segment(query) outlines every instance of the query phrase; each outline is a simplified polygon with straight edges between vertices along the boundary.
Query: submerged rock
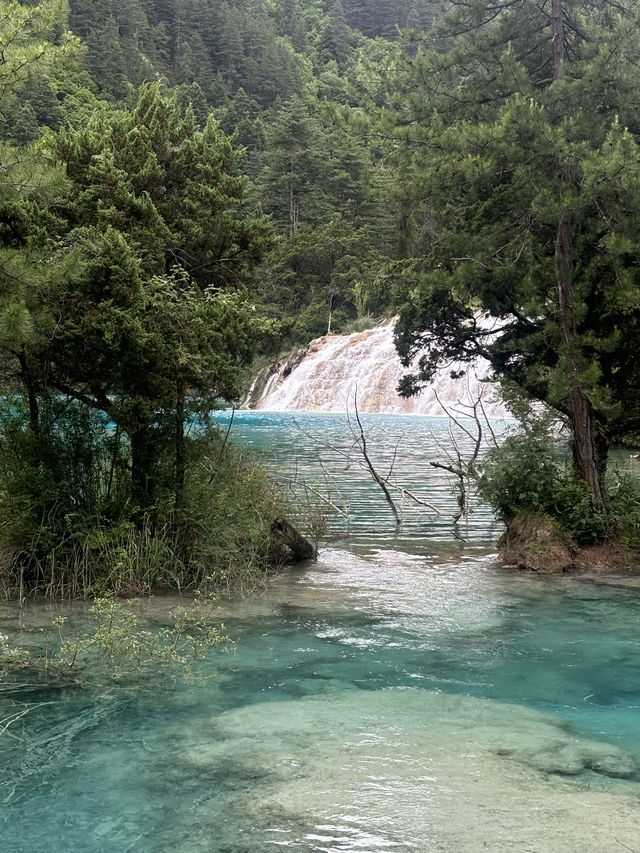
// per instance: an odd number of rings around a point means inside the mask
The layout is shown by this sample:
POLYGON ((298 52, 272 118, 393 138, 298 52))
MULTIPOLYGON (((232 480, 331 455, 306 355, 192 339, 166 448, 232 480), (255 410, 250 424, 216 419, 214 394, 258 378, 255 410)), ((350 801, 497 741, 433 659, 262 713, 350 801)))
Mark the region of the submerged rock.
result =
POLYGON ((639 785, 616 780, 635 774, 635 757, 612 745, 575 737, 562 719, 531 709, 488 700, 416 689, 392 688, 377 691, 354 691, 248 706, 201 721, 171 762, 182 764, 187 778, 195 769, 216 778, 237 774, 236 782, 225 785, 229 795, 221 806, 217 796, 202 800, 194 809, 194 821, 202 835, 202 848, 192 835, 185 850, 204 850, 213 832, 221 849, 253 853, 277 842, 299 851, 384 850, 465 853, 524 850, 534 853, 567 850, 596 853, 613 849, 610 842, 615 837, 630 845, 640 832, 639 785))
POLYGON ((638 771, 638 766, 634 757, 624 750, 609 744, 574 739, 570 740, 556 740, 542 746, 529 749, 504 750, 498 753, 507 756, 546 773, 570 776, 577 776, 589 770, 614 778, 632 778, 638 771))

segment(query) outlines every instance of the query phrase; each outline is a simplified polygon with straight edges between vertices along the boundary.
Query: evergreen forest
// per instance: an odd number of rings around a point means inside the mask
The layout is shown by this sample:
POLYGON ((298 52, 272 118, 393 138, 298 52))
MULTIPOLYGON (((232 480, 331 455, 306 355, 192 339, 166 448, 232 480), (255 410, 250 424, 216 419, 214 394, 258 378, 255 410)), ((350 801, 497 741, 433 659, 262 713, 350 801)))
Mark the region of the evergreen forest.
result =
POLYGON ((442 367, 487 359, 527 434, 499 451, 479 484, 482 492, 507 523, 523 509, 550 515, 580 546, 618 539, 635 546, 640 503, 634 486, 610 485, 611 447, 633 444, 640 433, 640 389, 635 357, 640 343, 640 70, 639 12, 634 5, 605 0, 514 0, 497 4, 479 0, 228 0, 1 0, 0 366, 3 384, 0 525, 6 572, 23 587, 83 595, 97 583, 139 590, 196 585, 235 557, 258 573, 278 558, 269 531, 283 509, 268 477, 230 448, 209 417, 218 406, 240 401, 260 366, 322 335, 367 330, 380 318, 397 316, 397 350, 410 370, 399 391, 414 396, 442 367), (566 424, 573 454, 568 467, 558 461, 535 414, 537 405, 566 424), (485 311, 499 322, 490 331, 477 319, 485 311))

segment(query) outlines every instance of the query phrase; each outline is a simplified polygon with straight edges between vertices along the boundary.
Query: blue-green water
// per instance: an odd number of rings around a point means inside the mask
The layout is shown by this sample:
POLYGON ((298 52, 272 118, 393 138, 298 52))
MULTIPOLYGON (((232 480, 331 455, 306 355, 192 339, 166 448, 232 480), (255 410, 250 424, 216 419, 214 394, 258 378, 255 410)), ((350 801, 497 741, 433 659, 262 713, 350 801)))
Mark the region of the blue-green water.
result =
MULTIPOLYGON (((412 514, 407 531, 397 536, 385 505, 360 477, 340 480, 353 518, 315 564, 285 573, 258 599, 221 606, 220 615, 236 643, 233 653, 216 652, 203 665, 204 680, 104 687, 90 691, 25 689, 15 696, 0 691, 0 720, 27 703, 42 703, 0 736, 0 850, 4 853, 87 851, 210 851, 214 853, 249 853, 280 848, 298 851, 563 851, 621 851, 640 848, 640 680, 640 589, 628 581, 618 584, 513 574, 495 567, 486 513, 478 509, 462 541, 447 533, 446 508, 453 499, 444 480, 426 466, 428 445, 414 438, 406 446, 403 475, 444 510, 439 518, 412 514)), ((314 448, 298 439, 292 463, 290 426, 279 416, 244 415, 238 422, 238 439, 262 447, 286 474, 295 468, 312 479, 314 448)), ((428 426, 418 419, 374 421, 379 447, 392 445, 399 431, 428 426)), ((162 624, 174 601, 158 600, 140 605, 150 624, 162 624)), ((14 632, 15 610, 3 610, 0 631, 14 632)), ((317 425, 339 439, 337 420, 316 418, 317 425)), ((25 620, 38 623, 49 617, 44 608, 31 608, 25 620)))
MULTIPOLYGON (((484 545, 495 541, 501 529, 486 508, 472 500, 472 511, 467 520, 454 529, 451 521, 457 510, 455 486, 450 475, 430 466, 431 461, 450 463, 456 460, 446 457, 449 451, 455 454, 453 441, 464 457, 470 453, 475 426, 463 418, 461 429, 444 418, 389 415, 362 415, 370 458, 381 476, 389 479, 390 491, 404 522, 399 533, 382 491, 374 485, 355 445, 357 426, 344 415, 329 415, 318 413, 265 413, 240 411, 233 416, 232 441, 252 448, 277 475, 285 494, 291 494, 296 501, 305 500, 326 511, 334 543, 338 538, 351 548, 370 550, 377 547, 415 550, 420 553, 450 552, 456 541, 464 540, 467 545, 484 545), (319 495, 330 499, 342 513, 332 511, 319 495), (432 507, 416 502, 403 489, 432 507)), ((494 422, 493 429, 500 433, 514 425, 507 422, 494 422)), ((222 427, 229 425, 230 413, 222 413, 218 420, 222 427)))

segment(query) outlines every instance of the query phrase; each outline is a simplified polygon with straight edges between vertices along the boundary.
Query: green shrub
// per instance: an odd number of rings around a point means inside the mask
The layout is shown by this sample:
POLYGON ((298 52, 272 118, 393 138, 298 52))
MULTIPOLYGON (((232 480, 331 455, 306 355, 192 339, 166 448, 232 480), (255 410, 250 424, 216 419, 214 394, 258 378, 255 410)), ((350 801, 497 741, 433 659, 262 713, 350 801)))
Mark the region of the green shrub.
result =
POLYGON ((501 446, 491 450, 485 458, 479 484, 479 493, 507 523, 517 514, 523 512, 542 513, 554 519, 561 529, 572 536, 578 544, 593 544, 605 540, 608 530, 608 520, 594 510, 587 487, 577 476, 565 449, 561 448, 547 433, 534 431, 508 437, 501 446))
POLYGON ((612 530, 621 543, 627 546, 640 547, 640 478, 628 472, 614 470, 607 476, 610 498, 610 510, 612 530))
POLYGON ((281 512, 277 491, 264 472, 243 453, 227 444, 217 430, 199 425, 187 443, 187 467, 184 494, 179 509, 175 507, 173 458, 169 441, 160 427, 157 436, 161 454, 158 469, 159 486, 152 518, 141 518, 130 500, 131 482, 127 438, 118 434, 107 419, 75 404, 53 399, 40 417, 49 428, 36 440, 18 403, 5 403, 0 438, 0 579, 6 597, 36 592, 51 597, 85 597, 110 592, 124 596, 149 594, 153 591, 205 588, 224 594, 247 593, 263 583, 266 574, 280 560, 269 535, 272 523, 281 512))
POLYGON ((377 318, 370 315, 366 315, 355 319, 340 326, 338 333, 344 335, 358 333, 370 330, 376 327, 380 322, 380 318, 377 318))
POLYGON ((36 436, 31 429, 20 399, 5 398, 0 411, 0 540, 5 547, 31 550, 34 557, 47 553, 63 542, 77 542, 97 529, 114 528, 128 519, 130 494, 126 443, 105 416, 55 397, 40 404, 41 430, 36 436))
POLYGON ((246 594, 263 584, 266 574, 282 561, 283 556, 272 541, 271 528, 274 521, 283 511, 282 500, 279 492, 266 473, 246 451, 226 444, 216 429, 206 431, 192 442, 185 492, 185 499, 178 526, 180 543, 188 556, 191 576, 198 579, 199 584, 227 595, 246 594))

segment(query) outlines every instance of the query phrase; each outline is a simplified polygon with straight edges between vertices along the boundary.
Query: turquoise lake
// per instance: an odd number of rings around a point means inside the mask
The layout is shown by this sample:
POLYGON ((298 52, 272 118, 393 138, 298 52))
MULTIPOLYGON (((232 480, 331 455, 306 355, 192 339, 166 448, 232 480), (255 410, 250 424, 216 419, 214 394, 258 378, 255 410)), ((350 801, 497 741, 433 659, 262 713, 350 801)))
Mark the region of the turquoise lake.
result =
MULTIPOLYGON (((317 512, 322 495, 341 510, 328 515, 329 530, 319 560, 276 576, 262 596, 220 605, 218 616, 235 642, 231 650, 212 653, 194 683, 166 682, 85 690, 0 685, 0 722, 28 704, 35 706, 20 721, 0 733, 0 853, 162 851, 245 853, 274 850, 376 853, 490 851, 549 853, 640 850, 640 585, 632 579, 608 582, 512 573, 497 566, 493 550, 500 529, 485 508, 476 505, 468 522, 454 529, 455 496, 446 475, 430 466, 452 439, 446 419, 370 416, 364 418, 375 462, 384 470, 398 447, 394 482, 439 509, 439 514, 402 496, 404 523, 399 533, 382 496, 349 452, 350 432, 342 416, 236 413, 231 438, 259 452, 287 493, 305 493, 317 512)), ((138 604, 149 625, 163 625, 176 599, 157 598, 138 604)), ((16 607, 0 607, 0 632, 20 639, 16 607)), ((23 617, 26 626, 43 624, 60 609, 29 604, 23 617)), ((83 605, 62 609, 80 627, 88 618, 83 605)))

